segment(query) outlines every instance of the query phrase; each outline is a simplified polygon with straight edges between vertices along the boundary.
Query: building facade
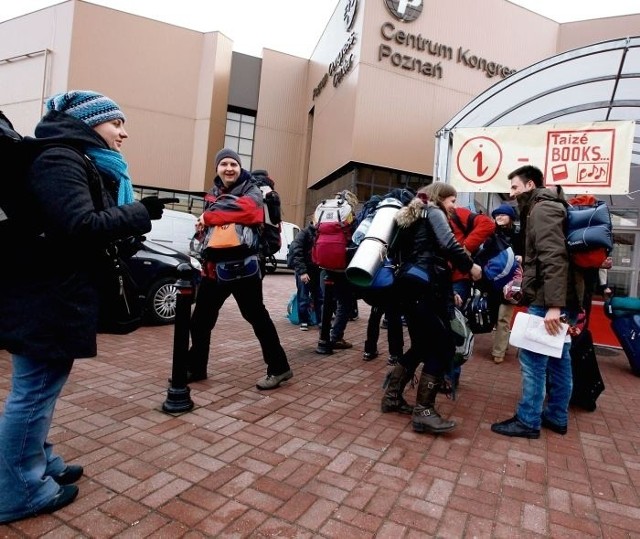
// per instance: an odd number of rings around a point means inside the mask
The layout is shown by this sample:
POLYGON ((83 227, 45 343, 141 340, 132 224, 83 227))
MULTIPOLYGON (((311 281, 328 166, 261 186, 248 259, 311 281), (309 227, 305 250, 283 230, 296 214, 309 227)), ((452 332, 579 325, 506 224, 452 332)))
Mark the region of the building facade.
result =
MULTIPOLYGON (((126 112, 129 137, 125 150, 134 183, 140 192, 176 193, 182 202, 177 207, 199 213, 202 193, 212 185, 214 153, 223 146, 231 146, 242 155, 245 168, 266 168, 275 179, 284 204, 285 219, 302 225, 320 199, 347 187, 363 199, 401 185, 416 187, 430 182, 433 176, 435 133, 473 98, 510 74, 557 53, 601 41, 639 33, 640 15, 560 24, 504 0, 340 0, 310 59, 264 49, 262 59, 234 53, 232 40, 219 32, 201 33, 77 0, 71 0, 0 24, 0 107, 24 134, 32 132, 48 96, 69 89, 93 89, 113 97, 126 112)), ((637 232, 635 228, 631 259, 638 265, 637 232)), ((637 274, 631 292, 637 294, 637 274)))

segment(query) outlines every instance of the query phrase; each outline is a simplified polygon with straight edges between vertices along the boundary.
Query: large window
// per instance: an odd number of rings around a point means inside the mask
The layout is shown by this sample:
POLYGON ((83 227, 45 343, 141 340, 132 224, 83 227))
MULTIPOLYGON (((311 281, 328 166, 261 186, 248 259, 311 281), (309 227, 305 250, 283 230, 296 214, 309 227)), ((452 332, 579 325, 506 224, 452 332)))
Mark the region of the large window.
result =
POLYGON ((243 168, 250 171, 252 167, 253 146, 255 129, 255 117, 242 113, 229 111, 227 114, 227 120, 225 134, 225 147, 235 151, 241 156, 243 168))

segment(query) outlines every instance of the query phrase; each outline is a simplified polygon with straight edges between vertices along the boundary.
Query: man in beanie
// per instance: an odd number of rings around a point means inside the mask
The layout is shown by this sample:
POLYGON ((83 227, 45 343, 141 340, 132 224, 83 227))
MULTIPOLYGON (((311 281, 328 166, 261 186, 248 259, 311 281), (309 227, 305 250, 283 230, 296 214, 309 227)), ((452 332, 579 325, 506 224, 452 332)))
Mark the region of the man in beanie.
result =
MULTIPOLYGON (((494 333, 493 340, 492 357, 495 364, 503 363, 508 346, 508 342, 511 323, 515 308, 514 304, 506 300, 501 290, 496 293, 497 297, 495 300, 497 310, 496 323, 496 329, 494 333)), ((512 206, 503 203, 493 210, 491 215, 495 222, 496 226, 496 234, 500 236, 513 247, 515 246, 515 222, 517 217, 515 210, 512 206)), ((522 258, 514 248, 516 255, 516 259, 519 264, 522 258)))
POLYGON ((12 360, 12 382, 0 421, 0 524, 39 514, 51 513, 71 503, 79 493, 76 483, 83 474, 83 466, 66 464, 47 440, 56 402, 69 376, 75 359, 95 357, 99 306, 99 286, 106 248, 115 241, 147 232, 151 229, 150 219, 163 211, 158 201, 149 205, 134 201, 126 164, 119 150, 128 136, 124 128, 125 116, 113 100, 93 91, 73 91, 54 96, 46 102, 47 112, 35 129, 35 136, 42 141, 41 151, 33 160, 25 178, 25 185, 31 204, 28 225, 15 242, 3 246, 5 263, 0 265, 0 347, 9 350, 12 360), (85 156, 89 156, 97 171, 91 169, 85 156))
POLYGON ((215 326, 220 309, 228 297, 233 295, 244 319, 250 323, 261 346, 263 359, 267 365, 267 374, 256 383, 258 389, 265 390, 277 388, 282 382, 290 379, 293 375, 275 327, 263 302, 262 281, 258 261, 258 242, 254 241, 251 245, 241 245, 233 253, 214 246, 207 247, 210 228, 228 225, 243 225, 255 233, 264 220, 264 210, 262 192, 252 181, 249 172, 242 168, 241 158, 234 150, 224 148, 215 155, 216 174, 213 187, 205 197, 205 210, 199 219, 197 226, 205 243, 203 253, 203 276, 190 324, 191 342, 188 359, 188 383, 206 379, 212 331, 215 326), (228 261, 232 261, 240 268, 236 279, 228 281, 222 273, 228 261), (256 267, 256 272, 247 270, 246 275, 242 272, 248 267, 256 267))

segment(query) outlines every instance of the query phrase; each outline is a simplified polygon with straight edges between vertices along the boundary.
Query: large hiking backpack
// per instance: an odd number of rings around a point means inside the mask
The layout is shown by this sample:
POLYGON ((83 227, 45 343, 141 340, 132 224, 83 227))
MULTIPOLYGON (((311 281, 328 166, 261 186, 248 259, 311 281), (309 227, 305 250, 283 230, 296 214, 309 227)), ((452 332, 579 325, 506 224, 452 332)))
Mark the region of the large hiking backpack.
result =
POLYGON ((338 196, 337 198, 324 200, 317 206, 314 214, 317 231, 316 238, 312 250, 312 261, 321 268, 336 271, 341 271, 346 269, 348 263, 347 256, 347 250, 352 236, 353 208, 343 196, 338 196))
POLYGON ((281 224, 282 220, 281 201, 279 195, 274 189, 275 184, 266 170, 256 170, 251 172, 252 180, 260 189, 263 195, 264 209, 264 222, 260 232, 260 253, 266 257, 271 256, 280 250, 282 244, 281 237, 281 224))
POLYGON ((603 201, 597 200, 593 195, 581 195, 568 200, 566 230, 566 240, 571 259, 575 265, 581 268, 600 268, 612 250, 613 244, 613 233, 610 212, 608 207, 603 201))

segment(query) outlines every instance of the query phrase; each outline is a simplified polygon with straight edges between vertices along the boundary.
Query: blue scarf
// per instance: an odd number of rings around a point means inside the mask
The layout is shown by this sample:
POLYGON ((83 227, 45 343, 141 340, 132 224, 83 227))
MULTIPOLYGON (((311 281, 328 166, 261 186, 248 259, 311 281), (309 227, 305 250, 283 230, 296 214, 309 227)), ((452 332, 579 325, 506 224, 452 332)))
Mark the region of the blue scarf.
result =
POLYGON ((114 178, 118 186, 118 191, 117 202, 118 206, 133 203, 135 199, 131 180, 128 174, 128 166, 121 153, 110 149, 91 147, 93 148, 87 148, 86 152, 93 161, 100 172, 107 174, 114 178))

